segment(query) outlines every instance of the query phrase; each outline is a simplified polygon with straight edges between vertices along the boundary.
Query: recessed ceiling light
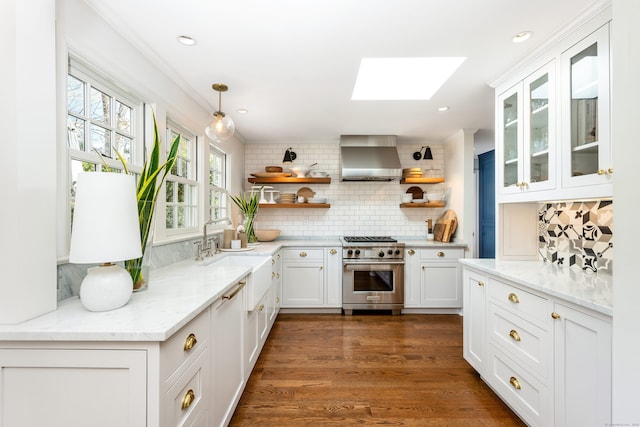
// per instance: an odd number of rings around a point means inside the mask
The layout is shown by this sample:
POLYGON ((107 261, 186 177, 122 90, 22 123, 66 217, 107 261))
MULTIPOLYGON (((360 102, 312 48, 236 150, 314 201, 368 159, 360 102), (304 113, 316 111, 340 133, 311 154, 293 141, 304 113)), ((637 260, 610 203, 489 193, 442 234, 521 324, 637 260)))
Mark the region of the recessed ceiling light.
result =
POLYGON ((525 41, 529 39, 531 37, 533 33, 530 31, 525 31, 517 34, 513 36, 512 41, 512 42, 516 43, 520 43, 525 41))
POLYGON ((440 106, 442 107, 438 107, 437 109, 439 112, 443 112, 448 111, 450 107, 446 106, 440 106))
POLYGON ((239 108, 241 109, 237 109, 236 111, 241 114, 247 114, 248 112, 248 110, 243 108, 239 108))
POLYGON ((465 57, 424 57, 422 58, 362 58, 351 100, 428 100, 446 81, 465 60, 465 57))
POLYGON ((192 46, 196 44, 196 40, 191 37, 183 35, 177 37, 177 40, 184 45, 188 46, 192 46))

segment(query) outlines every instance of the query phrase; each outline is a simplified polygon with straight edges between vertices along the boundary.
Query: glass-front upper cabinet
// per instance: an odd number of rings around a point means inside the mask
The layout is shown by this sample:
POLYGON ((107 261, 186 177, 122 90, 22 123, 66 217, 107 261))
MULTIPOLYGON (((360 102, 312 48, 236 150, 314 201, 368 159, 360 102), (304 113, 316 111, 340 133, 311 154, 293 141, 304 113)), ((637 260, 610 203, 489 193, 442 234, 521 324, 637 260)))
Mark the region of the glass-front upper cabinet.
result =
POLYGON ((608 23, 566 51, 562 55, 563 83, 563 122, 563 156, 566 160, 563 166, 563 185, 567 187, 596 184, 611 181, 613 172, 610 139, 610 121, 609 96, 610 92, 609 29, 608 23))
POLYGON ((521 105, 522 91, 520 86, 508 92, 499 98, 500 108, 502 115, 502 125, 500 126, 501 148, 500 164, 502 165, 502 185, 505 193, 518 191, 522 180, 521 153, 522 140, 521 123, 521 105))
POLYGON ((498 97, 499 124, 498 145, 499 149, 498 154, 501 175, 498 181, 502 183, 500 193, 504 195, 518 194, 552 188, 555 184, 555 97, 554 62, 551 62, 530 75, 520 83, 498 97))

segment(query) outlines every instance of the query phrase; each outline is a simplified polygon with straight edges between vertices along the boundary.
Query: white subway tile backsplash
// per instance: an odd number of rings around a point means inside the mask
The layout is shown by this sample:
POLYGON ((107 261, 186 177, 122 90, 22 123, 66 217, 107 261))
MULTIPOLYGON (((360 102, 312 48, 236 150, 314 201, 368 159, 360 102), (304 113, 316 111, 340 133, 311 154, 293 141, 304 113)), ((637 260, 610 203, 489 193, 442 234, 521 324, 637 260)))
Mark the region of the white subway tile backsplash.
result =
MULTIPOLYGON (((281 236, 305 235, 310 236, 336 236, 352 234, 361 234, 403 236, 426 236, 426 220, 431 219, 436 221, 447 208, 400 208, 401 196, 411 185, 394 182, 339 182, 339 145, 337 141, 324 143, 286 144, 247 144, 245 154, 245 177, 249 178, 251 173, 263 172, 266 165, 281 165, 287 170, 286 165, 282 165, 282 159, 287 148, 292 147, 297 156, 293 164, 310 164, 318 162, 313 170, 326 171, 332 178, 331 184, 277 184, 273 186, 281 192, 295 192, 303 186, 309 187, 318 195, 327 196, 331 209, 261 209, 256 218, 256 228, 278 228, 282 230, 281 236)), ((415 161, 411 155, 421 147, 415 145, 399 144, 397 148, 403 168, 416 167, 434 170, 434 176, 444 176, 444 146, 440 144, 429 144, 435 160, 423 161, 415 161)), ((447 188, 447 183, 439 184, 424 184, 418 185, 425 191, 444 192, 447 188)), ((245 188, 249 189, 251 184, 246 181, 245 188)))

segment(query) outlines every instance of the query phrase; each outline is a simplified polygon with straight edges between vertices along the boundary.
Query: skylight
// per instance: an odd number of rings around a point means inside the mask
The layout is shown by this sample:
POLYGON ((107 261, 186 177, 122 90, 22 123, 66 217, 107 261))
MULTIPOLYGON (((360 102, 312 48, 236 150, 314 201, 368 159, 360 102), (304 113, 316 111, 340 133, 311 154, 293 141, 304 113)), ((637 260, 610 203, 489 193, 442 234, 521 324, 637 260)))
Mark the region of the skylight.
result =
POLYGON ((432 96, 449 78, 461 64, 465 61, 465 57, 428 57, 423 58, 362 58, 359 70, 351 100, 429 100, 432 96))

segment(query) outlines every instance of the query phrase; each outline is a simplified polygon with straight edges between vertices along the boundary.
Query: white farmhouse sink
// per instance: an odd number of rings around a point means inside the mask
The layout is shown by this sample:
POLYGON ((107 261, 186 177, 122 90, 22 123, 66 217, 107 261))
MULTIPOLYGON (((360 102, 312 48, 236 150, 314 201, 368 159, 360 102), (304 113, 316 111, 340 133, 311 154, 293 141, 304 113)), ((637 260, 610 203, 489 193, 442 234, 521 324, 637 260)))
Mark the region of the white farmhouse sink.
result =
POLYGON ((226 256, 210 264, 208 264, 210 268, 221 268, 234 266, 242 266, 251 267, 252 271, 247 280, 246 288, 247 302, 246 310, 253 311, 256 307, 271 285, 271 257, 267 256, 237 255, 230 256, 226 256))

